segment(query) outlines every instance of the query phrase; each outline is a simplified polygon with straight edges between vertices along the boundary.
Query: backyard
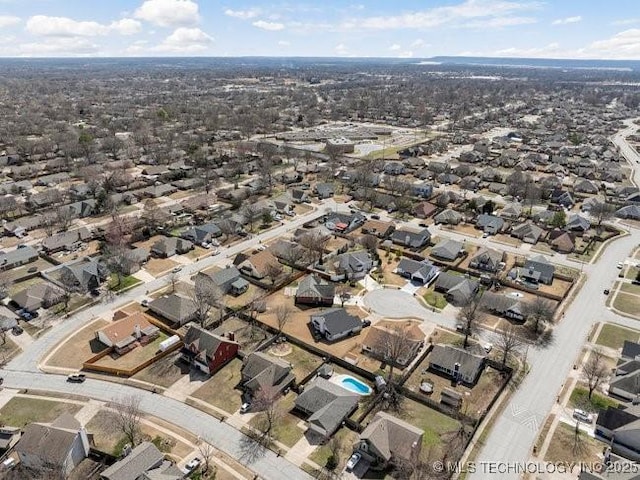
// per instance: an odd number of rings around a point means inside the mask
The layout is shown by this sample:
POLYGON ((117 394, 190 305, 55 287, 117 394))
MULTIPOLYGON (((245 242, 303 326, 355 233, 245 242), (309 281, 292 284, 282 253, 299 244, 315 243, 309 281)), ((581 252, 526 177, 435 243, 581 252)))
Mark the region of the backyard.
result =
POLYGON ((293 368, 293 372, 297 380, 300 381, 319 367, 322 363, 322 359, 314 354, 310 353, 299 347, 292 344, 286 345, 288 353, 282 356, 277 354, 277 351, 273 352, 270 349, 269 353, 275 356, 278 356, 284 360, 292 364, 293 368))
POLYGON ((242 360, 235 358, 219 371, 201 387, 192 394, 193 397, 215 406, 223 410, 231 415, 238 410, 241 404, 241 392, 234 388, 240 383, 241 377, 242 360))
POLYGON ((167 388, 173 384, 184 375, 189 373, 190 368, 188 364, 180 360, 180 352, 168 355, 153 363, 136 374, 131 378, 157 385, 167 388))
MULTIPOLYGON (((271 432, 273 439, 289 447, 294 445, 302 438, 304 431, 297 425, 301 422, 300 418, 289 412, 294 408, 294 403, 296 396, 293 392, 291 392, 280 399, 278 403, 279 416, 277 417, 276 424, 271 432)), ((261 422, 261 415, 257 414, 250 420, 249 425, 258 429, 261 422)))
POLYGON ((0 410, 0 420, 3 425, 18 427, 23 427, 28 424, 34 422, 51 422, 64 413, 69 413, 74 416, 82 407, 78 404, 48 400, 19 396, 15 396, 4 405, 0 410))
POLYGON ((123 355, 112 354, 106 355, 94 363, 96 365, 124 370, 131 370, 145 362, 155 357, 159 352, 160 343, 168 338, 167 334, 161 331, 158 337, 148 344, 138 346, 123 355))

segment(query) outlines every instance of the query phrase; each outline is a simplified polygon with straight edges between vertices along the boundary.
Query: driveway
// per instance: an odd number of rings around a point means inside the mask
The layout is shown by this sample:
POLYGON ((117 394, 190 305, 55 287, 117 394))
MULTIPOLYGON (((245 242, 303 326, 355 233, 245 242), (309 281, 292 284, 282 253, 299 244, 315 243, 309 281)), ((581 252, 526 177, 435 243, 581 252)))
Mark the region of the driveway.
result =
POLYGON ((391 289, 378 289, 367 292, 363 298, 364 305, 370 309, 375 313, 388 318, 403 318, 412 317, 427 321, 428 310, 423 307, 413 295, 403 290, 391 289))

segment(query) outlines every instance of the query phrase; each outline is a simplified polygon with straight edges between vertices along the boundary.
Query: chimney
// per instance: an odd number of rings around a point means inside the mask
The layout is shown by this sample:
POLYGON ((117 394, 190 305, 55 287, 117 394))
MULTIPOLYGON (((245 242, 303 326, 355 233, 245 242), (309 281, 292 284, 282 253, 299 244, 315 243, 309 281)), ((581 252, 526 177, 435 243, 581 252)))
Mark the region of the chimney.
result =
POLYGON ((228 332, 228 336, 227 334, 229 340, 234 341, 235 339, 235 333, 233 332, 228 332))
POLYGON ((134 334, 135 338, 139 340, 141 337, 141 330, 139 324, 136 324, 134 327, 134 334))

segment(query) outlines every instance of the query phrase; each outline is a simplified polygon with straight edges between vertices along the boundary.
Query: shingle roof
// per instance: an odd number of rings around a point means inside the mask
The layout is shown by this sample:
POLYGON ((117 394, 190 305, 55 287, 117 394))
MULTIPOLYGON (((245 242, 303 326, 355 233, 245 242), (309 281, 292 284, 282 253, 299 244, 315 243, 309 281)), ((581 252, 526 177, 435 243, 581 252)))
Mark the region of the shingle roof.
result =
POLYGON ((164 460, 164 455, 152 442, 143 442, 132 450, 130 454, 102 472, 101 477, 107 480, 136 480, 148 470, 160 464, 164 460))
POLYGON ((344 308, 335 308, 333 309, 329 309, 310 316, 311 320, 315 318, 320 318, 324 319, 324 324, 325 330, 328 336, 335 335, 345 331, 349 331, 361 325, 362 321, 359 317, 349 314, 344 308))
POLYGON ((463 377, 470 378, 474 378, 484 362, 484 357, 479 356, 458 348, 448 345, 436 344, 429 356, 429 360, 430 364, 436 365, 447 369, 453 371, 455 364, 459 364, 459 370, 463 377))
POLYGON ((409 461, 419 455, 422 443, 422 439, 424 431, 410 424, 388 414, 384 412, 378 412, 373 419, 361 434, 360 438, 367 441, 370 447, 374 449, 377 454, 386 461, 396 459, 409 461))
POLYGON ((23 433, 15 448, 17 452, 37 457, 41 459, 46 463, 62 466, 78 435, 78 431, 39 423, 31 423, 24 428, 23 433))
POLYGON ((200 326, 192 325, 187 332, 183 341, 186 346, 189 347, 193 345, 200 354, 204 354, 207 360, 213 358, 220 345, 226 343, 237 343, 225 338, 221 337, 201 328, 200 326))
POLYGON ((318 276, 310 275, 300 280, 296 293, 296 297, 334 298, 335 294, 335 284, 330 283, 318 276))
POLYGON ((283 387, 295 379, 293 373, 291 373, 292 367, 288 362, 261 352, 254 352, 245 358, 242 370, 242 377, 246 380, 243 386, 255 392, 261 388, 268 387, 283 387))
POLYGON ((167 319, 176 323, 184 323, 194 317, 197 309, 195 303, 191 299, 176 293, 173 294, 162 296, 149 303, 149 309, 167 319))
POLYGON ((455 240, 445 239, 440 242, 432 249, 431 254, 434 256, 450 260, 454 260, 463 248, 463 244, 455 240))

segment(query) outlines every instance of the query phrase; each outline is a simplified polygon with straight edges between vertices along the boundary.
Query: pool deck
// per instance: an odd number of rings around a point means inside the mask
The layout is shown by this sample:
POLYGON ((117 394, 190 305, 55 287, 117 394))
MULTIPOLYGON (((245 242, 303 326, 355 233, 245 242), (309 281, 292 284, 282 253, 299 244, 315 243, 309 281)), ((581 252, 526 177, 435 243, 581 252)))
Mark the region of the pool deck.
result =
POLYGON ((362 396, 367 396, 373 394, 373 389, 368 385, 356 378, 346 374, 340 374, 330 377, 329 381, 342 387, 352 392, 362 396), (351 379, 352 383, 363 385, 367 388, 367 393, 363 393, 362 391, 358 391, 342 382, 347 379, 351 379))

